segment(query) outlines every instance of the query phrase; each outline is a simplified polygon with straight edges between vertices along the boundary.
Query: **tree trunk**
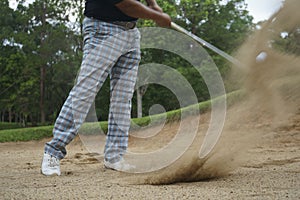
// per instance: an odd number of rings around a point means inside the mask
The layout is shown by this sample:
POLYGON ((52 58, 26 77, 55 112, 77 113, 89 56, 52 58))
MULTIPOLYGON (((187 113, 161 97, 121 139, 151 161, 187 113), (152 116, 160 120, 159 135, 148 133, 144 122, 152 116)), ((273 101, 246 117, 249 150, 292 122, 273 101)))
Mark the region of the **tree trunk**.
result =
POLYGON ((140 86, 137 90, 137 118, 141 118, 142 116, 142 99, 141 90, 140 92, 141 88, 140 86))
POLYGON ((45 89, 45 81, 46 73, 46 69, 45 67, 41 67, 40 72, 40 105, 41 123, 45 123, 45 107, 44 103, 45 89))
MULTIPOLYGON (((43 64, 40 68, 40 115, 41 119, 40 119, 42 124, 45 123, 45 92, 46 66, 44 65, 43 64)), ((41 47, 45 46, 44 45, 46 32, 45 34, 45 32, 46 18, 47 9, 47 5, 44 1, 42 5, 43 14, 41 17, 41 19, 43 30, 41 33, 40 42, 41 47)), ((43 59, 43 57, 47 57, 47 55, 44 51, 41 56, 43 59)))
POLYGON ((12 121, 12 112, 11 108, 9 108, 8 113, 9 122, 11 123, 12 121))
POLYGON ((4 122, 4 112, 1 112, 1 122, 4 122))
POLYGON ((148 85, 144 85, 138 88, 137 89, 137 118, 141 118, 142 116, 142 99, 144 94, 145 94, 148 87, 148 85))

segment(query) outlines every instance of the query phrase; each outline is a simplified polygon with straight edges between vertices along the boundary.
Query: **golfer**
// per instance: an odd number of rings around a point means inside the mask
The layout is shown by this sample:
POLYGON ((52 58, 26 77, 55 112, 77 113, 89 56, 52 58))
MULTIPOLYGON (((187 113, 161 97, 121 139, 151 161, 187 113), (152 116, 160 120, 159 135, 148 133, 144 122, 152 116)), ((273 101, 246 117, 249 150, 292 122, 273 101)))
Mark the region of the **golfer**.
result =
POLYGON ((41 169, 42 174, 47 175, 60 175, 60 160, 66 156, 66 147, 74 138, 77 134, 80 127, 84 121, 97 93, 108 76, 110 77, 110 103, 108 125, 108 130, 104 154, 104 167, 117 170, 128 170, 134 167, 125 162, 123 156, 126 152, 128 144, 128 133, 130 125, 131 101, 137 76, 138 67, 140 59, 140 34, 136 27, 136 23, 138 18, 150 19, 156 22, 158 26, 169 27, 171 23, 170 17, 164 13, 154 0, 146 0, 147 6, 135 0, 86 0, 83 25, 84 35, 84 40, 83 57, 80 70, 74 86, 65 102, 55 123, 53 131, 53 139, 45 144, 44 153, 41 169))

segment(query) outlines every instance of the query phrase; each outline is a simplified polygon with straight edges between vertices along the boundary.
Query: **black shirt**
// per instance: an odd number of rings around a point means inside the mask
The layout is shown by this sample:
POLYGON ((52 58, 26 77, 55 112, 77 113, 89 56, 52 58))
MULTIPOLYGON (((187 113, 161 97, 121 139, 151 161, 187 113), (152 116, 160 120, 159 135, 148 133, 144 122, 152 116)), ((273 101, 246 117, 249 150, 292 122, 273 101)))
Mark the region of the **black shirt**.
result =
POLYGON ((93 18, 108 22, 113 21, 136 21, 137 19, 126 15, 115 6, 115 4, 116 4, 122 1, 123 0, 86 0, 85 4, 85 8, 84 15, 88 17, 93 17, 93 18))

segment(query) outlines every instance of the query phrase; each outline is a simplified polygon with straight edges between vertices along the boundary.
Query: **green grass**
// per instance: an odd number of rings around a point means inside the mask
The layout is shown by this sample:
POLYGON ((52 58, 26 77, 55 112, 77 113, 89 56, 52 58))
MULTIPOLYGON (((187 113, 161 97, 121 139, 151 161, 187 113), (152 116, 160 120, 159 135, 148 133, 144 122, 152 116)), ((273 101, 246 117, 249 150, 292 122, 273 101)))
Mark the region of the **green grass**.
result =
MULTIPOLYGON (((175 110, 160 114, 145 117, 141 118, 136 118, 132 119, 131 129, 133 130, 150 124, 153 125, 160 123, 164 120, 166 123, 180 120, 183 113, 185 114, 182 116, 189 116, 196 115, 200 113, 207 112, 211 107, 211 101, 210 101, 206 101, 198 104, 192 105, 181 109, 175 110)), ((26 141, 35 140, 39 140, 48 137, 52 137, 52 132, 53 126, 40 126, 42 127, 26 128, 10 129, 4 130, 0 130, 0 142, 26 141)), ((105 122, 96 122, 84 123, 80 130, 80 133, 91 134, 95 134, 99 133, 100 128, 105 133, 107 133, 107 128, 108 124, 105 120, 105 122)), ((242 91, 236 91, 226 95, 227 101, 227 106, 230 106, 241 99, 244 96, 242 91)), ((212 101, 219 101, 225 97, 218 97, 212 101)))
POLYGON ((52 134, 52 130, 53 126, 42 126, 44 127, 25 128, 14 129, 2 130, 0 132, 0 142, 5 142, 22 141, 39 140, 46 137, 50 137, 52 134))

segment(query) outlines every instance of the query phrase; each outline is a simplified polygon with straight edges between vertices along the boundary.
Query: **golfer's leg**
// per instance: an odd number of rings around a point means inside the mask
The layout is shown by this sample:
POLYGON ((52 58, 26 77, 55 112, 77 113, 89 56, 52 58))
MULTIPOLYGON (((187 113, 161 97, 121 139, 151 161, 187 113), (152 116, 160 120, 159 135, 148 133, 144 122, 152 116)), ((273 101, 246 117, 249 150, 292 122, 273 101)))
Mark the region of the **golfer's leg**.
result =
POLYGON ((53 133, 53 138, 50 142, 46 143, 45 150, 48 153, 60 159, 61 159, 66 155, 66 151, 65 147, 72 141, 77 134, 80 127, 82 123, 83 123, 91 105, 93 102, 98 91, 107 77, 109 65, 96 66, 102 59, 107 59, 97 55, 97 59, 94 60, 99 62, 92 63, 88 61, 90 61, 89 55, 83 62, 81 68, 78 78, 77 82, 71 91, 61 110, 59 115, 54 126, 53 133))
POLYGON ((137 78, 138 67, 140 59, 140 54, 139 50, 135 50, 121 56, 117 63, 112 67, 110 76, 111 82, 110 93, 111 91, 110 104, 109 117, 108 128, 108 132, 106 140, 105 153, 105 160, 113 163, 119 161, 126 150, 128 145, 128 132, 130 127, 131 109, 131 100, 133 95, 135 83, 137 78))
POLYGON ((61 159, 66 155, 66 151, 65 147, 70 143, 77 134, 80 127, 84 120, 91 105, 94 100, 96 95, 107 76, 110 69, 114 64, 122 53, 117 51, 112 51, 111 45, 116 41, 113 37, 107 39, 107 34, 110 30, 109 27, 102 28, 101 22, 93 19, 86 18, 84 22, 85 38, 84 55, 80 71, 78 75, 77 80, 66 101, 63 106, 54 126, 53 133, 53 139, 45 145, 45 152, 58 158, 61 159))

